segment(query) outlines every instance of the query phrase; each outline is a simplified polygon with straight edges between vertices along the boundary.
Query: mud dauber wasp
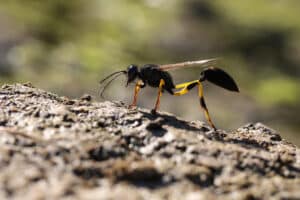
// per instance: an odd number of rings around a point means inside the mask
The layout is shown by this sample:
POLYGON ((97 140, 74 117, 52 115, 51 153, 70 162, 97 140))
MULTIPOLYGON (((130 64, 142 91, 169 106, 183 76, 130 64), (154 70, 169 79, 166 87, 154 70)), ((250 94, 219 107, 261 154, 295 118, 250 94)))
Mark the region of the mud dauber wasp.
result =
POLYGON ((156 64, 146 64, 140 67, 134 64, 128 66, 127 70, 118 71, 111 74, 99 82, 102 84, 107 80, 112 77, 103 88, 100 94, 103 98, 103 93, 109 84, 119 76, 123 74, 127 76, 127 80, 126 87, 137 79, 138 80, 135 85, 134 96, 133 101, 130 107, 136 106, 138 94, 141 88, 143 88, 147 85, 153 87, 158 88, 158 94, 155 106, 151 113, 156 113, 160 103, 160 98, 165 89, 169 94, 176 96, 180 96, 187 93, 196 86, 198 86, 198 92, 200 104, 204 111, 205 116, 207 120, 212 128, 216 129, 211 119, 204 99, 203 92, 202 82, 206 80, 219 86, 230 91, 239 92, 238 86, 230 75, 221 69, 220 68, 212 67, 210 64, 218 59, 214 58, 213 59, 209 59, 193 61, 189 61, 180 63, 160 65, 156 64), (195 66, 207 66, 202 71, 198 80, 187 82, 181 84, 175 85, 171 76, 167 71, 177 69, 189 67, 193 67, 195 66), (176 89, 181 89, 178 91, 173 91, 176 89))

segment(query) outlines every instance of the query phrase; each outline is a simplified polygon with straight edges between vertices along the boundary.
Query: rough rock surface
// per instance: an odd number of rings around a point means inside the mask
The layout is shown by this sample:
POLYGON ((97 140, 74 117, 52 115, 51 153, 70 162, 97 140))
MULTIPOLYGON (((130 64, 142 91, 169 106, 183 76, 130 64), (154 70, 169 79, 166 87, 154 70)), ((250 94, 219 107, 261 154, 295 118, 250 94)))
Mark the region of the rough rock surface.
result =
POLYGON ((219 131, 212 131, 208 126, 201 122, 188 122, 166 113, 161 112, 155 116, 145 109, 129 109, 121 103, 103 102, 104 103, 93 102, 90 96, 86 95, 76 101, 37 89, 28 84, 4 85, 0 91, 0 199, 69 199, 186 199, 190 200, 211 199, 300 199, 300 152, 297 147, 281 138, 279 134, 260 123, 246 125, 232 132, 219 131))

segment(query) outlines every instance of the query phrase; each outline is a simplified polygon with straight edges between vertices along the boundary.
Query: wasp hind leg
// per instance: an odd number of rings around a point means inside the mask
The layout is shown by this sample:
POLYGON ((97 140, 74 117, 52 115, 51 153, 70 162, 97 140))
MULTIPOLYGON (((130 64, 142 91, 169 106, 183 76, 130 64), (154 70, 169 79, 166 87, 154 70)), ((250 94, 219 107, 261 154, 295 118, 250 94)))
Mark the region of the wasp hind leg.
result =
POLYGON ((163 88, 164 84, 165 86, 165 82, 162 78, 160 81, 158 92, 158 95, 156 101, 155 106, 151 111, 152 114, 156 114, 156 112, 159 108, 160 102, 160 97, 162 96, 163 88))
POLYGON ((188 82, 176 85, 175 88, 178 89, 182 88, 182 89, 176 92, 175 91, 173 95, 178 96, 179 96, 183 95, 187 93, 198 84, 199 81, 197 80, 189 82, 188 82))
POLYGON ((205 117, 210 125, 214 130, 217 130, 210 117, 206 104, 204 99, 203 90, 202 84, 199 80, 198 82, 198 94, 201 108, 204 110, 205 117))
POLYGON ((201 108, 204 110, 205 117, 207 120, 210 126, 215 130, 216 130, 216 128, 213 123, 210 117, 206 104, 204 99, 202 83, 198 80, 196 80, 194 81, 188 82, 176 85, 175 88, 178 89, 182 88, 182 89, 174 93, 175 96, 179 96, 183 95, 187 93, 196 86, 198 85, 198 94, 201 108))

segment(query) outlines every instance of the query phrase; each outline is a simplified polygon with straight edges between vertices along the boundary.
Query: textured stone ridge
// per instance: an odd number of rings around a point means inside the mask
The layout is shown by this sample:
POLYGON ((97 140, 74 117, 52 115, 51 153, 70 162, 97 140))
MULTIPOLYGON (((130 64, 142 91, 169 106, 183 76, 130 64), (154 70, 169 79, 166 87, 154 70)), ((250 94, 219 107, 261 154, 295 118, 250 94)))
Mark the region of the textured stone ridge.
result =
POLYGON ((213 131, 201 122, 187 122, 170 114, 161 112, 154 117, 148 110, 143 109, 129 110, 123 103, 101 102, 93 102, 90 96, 86 95, 79 99, 74 100, 59 96, 33 87, 29 84, 16 84, 14 85, 4 85, 0 91, 0 199, 59 199, 189 199, 295 199, 300 198, 300 152, 297 147, 281 138, 279 134, 260 123, 246 125, 230 133, 222 130, 213 131))

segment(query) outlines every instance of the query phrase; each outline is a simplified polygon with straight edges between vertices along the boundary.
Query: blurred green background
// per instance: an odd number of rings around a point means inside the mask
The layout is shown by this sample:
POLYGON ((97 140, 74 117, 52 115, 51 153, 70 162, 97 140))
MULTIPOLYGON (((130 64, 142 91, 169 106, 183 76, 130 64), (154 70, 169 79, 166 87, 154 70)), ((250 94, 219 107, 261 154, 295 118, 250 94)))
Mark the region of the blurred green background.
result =
MULTIPOLYGON (((54 0, 49 1, 23 0, 0 1, 0 83, 29 82, 38 87, 71 97, 79 97, 85 93, 93 94, 99 101, 99 80, 111 72, 125 68, 130 64, 158 63, 162 64, 217 57, 223 57, 219 65, 236 79, 241 90, 240 94, 229 92, 210 84, 205 84, 205 95, 208 107, 216 126, 229 130, 235 129, 249 122, 262 122, 280 132, 286 138, 300 146, 300 122, 298 114, 300 110, 300 91, 299 87, 300 63, 300 0, 268 0, 264 1, 258 0, 247 1, 229 0, 202 1, 198 0, 115 0, 111 1, 99 0, 74 0, 70 1, 54 0)), ((176 114, 185 119, 194 120, 204 119, 198 103, 197 89, 182 97, 173 97, 167 94, 163 95, 161 109, 176 114)), ((133 86, 125 88, 125 78, 120 78, 106 91, 106 97, 111 100, 121 100, 129 104, 133 93, 133 86)), ((176 83, 197 79, 202 69, 199 68, 172 71, 176 83)), ((146 88, 140 93, 139 106, 150 108, 154 105, 157 91, 152 88, 146 88)))

